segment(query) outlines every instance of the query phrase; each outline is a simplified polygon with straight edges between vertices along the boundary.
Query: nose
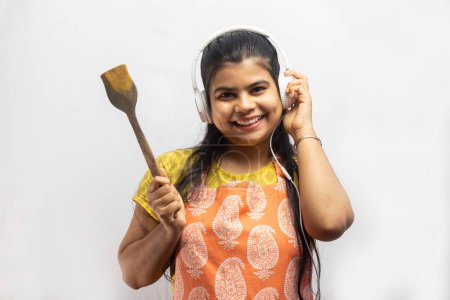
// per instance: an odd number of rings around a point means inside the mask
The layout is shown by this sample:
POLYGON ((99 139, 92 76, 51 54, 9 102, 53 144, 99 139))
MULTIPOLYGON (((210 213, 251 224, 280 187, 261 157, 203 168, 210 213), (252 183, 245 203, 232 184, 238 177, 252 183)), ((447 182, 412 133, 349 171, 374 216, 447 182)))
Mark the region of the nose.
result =
POLYGON ((252 96, 246 93, 244 93, 237 99, 236 104, 234 109, 236 113, 246 113, 253 110, 256 106, 254 99, 252 99, 252 96))

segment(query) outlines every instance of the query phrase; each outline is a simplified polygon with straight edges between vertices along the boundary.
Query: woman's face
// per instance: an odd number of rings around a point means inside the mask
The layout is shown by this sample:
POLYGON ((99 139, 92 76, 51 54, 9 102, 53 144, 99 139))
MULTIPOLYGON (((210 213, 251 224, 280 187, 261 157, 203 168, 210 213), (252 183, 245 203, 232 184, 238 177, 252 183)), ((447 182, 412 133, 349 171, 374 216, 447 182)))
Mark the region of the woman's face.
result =
POLYGON ((237 145, 257 145, 267 142, 282 114, 282 108, 280 99, 276 85, 269 72, 259 64, 256 59, 247 59, 240 63, 227 63, 220 68, 216 73, 210 85, 210 97, 212 121, 230 143, 237 145))

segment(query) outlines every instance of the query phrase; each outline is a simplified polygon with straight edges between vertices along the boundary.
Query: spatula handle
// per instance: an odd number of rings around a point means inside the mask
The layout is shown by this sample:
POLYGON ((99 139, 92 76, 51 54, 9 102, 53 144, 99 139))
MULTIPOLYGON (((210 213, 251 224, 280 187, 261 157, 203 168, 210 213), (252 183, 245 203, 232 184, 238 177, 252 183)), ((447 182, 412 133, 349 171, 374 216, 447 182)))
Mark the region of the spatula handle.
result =
MULTIPOLYGON (((127 115, 140 146, 143 154, 148 166, 151 173, 153 177, 157 176, 161 176, 160 172, 153 154, 145 136, 142 131, 140 126, 137 120, 135 113, 134 112, 127 115)), ((178 211, 173 215, 174 219, 178 219, 178 211)))
POLYGON ((160 176, 160 172, 153 154, 145 136, 141 129, 141 128, 136 117, 135 113, 131 113, 127 115, 137 139, 143 154, 151 173, 153 177, 158 176, 160 176))

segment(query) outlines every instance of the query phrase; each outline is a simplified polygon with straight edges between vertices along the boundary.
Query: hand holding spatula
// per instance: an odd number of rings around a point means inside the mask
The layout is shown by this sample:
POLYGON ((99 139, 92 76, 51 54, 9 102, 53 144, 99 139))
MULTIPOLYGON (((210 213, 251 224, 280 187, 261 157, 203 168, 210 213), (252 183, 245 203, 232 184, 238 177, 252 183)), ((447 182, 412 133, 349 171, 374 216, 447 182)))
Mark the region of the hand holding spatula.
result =
MULTIPOLYGON (((135 85, 128 72, 126 65, 122 64, 106 72, 101 75, 109 100, 114 106, 126 114, 131 124, 142 151, 142 152, 153 177, 161 175, 150 147, 141 129, 136 117, 135 110, 137 99, 137 90, 135 85)), ((177 218, 177 214, 175 214, 173 218, 177 218)))

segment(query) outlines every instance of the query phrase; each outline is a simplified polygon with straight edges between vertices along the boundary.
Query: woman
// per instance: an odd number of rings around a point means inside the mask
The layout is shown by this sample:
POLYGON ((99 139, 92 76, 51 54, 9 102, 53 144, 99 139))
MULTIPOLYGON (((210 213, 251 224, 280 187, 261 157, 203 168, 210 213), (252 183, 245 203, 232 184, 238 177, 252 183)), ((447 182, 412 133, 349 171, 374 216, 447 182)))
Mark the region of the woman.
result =
MULTIPOLYGON (((173 299, 275 299, 280 297, 290 299, 314 299, 311 284, 313 270, 320 279, 320 263, 314 240, 329 241, 339 238, 353 222, 353 212, 347 194, 337 179, 316 135, 312 122, 312 104, 307 78, 299 72, 288 70, 281 75, 292 78, 286 86, 280 78, 279 47, 268 34, 253 28, 224 30, 209 40, 202 51, 201 68, 204 90, 197 92, 197 107, 202 118, 209 123, 203 141, 194 148, 175 150, 161 155, 157 160, 163 175, 153 178, 147 171, 134 198, 137 203, 134 217, 119 249, 119 259, 125 282, 135 289, 154 283, 161 277, 170 263, 173 283, 173 299), (289 135, 294 139, 294 145, 290 144, 289 135)), ((320 289, 318 284, 316 299, 320 299, 320 289)))

